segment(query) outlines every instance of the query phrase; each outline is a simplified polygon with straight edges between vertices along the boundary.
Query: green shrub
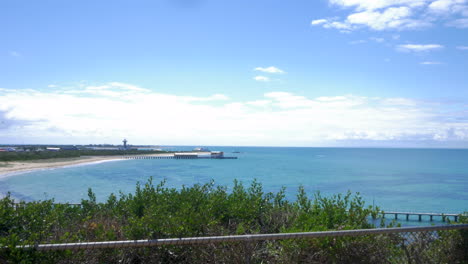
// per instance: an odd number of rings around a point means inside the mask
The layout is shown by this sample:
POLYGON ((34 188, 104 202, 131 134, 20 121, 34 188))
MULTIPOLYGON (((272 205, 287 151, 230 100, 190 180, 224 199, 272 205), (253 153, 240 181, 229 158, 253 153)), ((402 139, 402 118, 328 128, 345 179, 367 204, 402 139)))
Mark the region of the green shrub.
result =
MULTIPOLYGON (((404 249, 401 245, 401 238, 397 235, 285 240, 253 243, 228 243, 215 245, 173 246, 133 249, 110 249, 102 250, 41 252, 22 249, 16 246, 50 243, 191 237, 223 235, 360 229, 373 228, 369 216, 379 216, 379 207, 367 207, 359 194, 346 193, 325 197, 318 192, 310 199, 303 187, 299 188, 296 201, 286 201, 283 187, 278 193, 264 192, 261 184, 254 180, 247 189, 241 182, 235 181, 231 192, 224 186, 216 186, 214 182, 176 189, 167 187, 165 181, 155 185, 150 178, 144 185, 138 184, 133 194, 110 195, 106 202, 97 202, 93 191, 88 189, 88 198, 81 201, 81 206, 57 204, 52 200, 16 204, 10 195, 0 199, 0 249, 0 262, 29 263, 85 262, 90 263, 157 263, 178 262, 235 263, 249 261, 255 263, 267 262, 286 263, 296 262, 379 263, 394 256, 404 256, 404 249)), ((447 243, 433 243, 429 249, 438 254, 441 263, 466 258, 467 233, 454 232, 440 233, 447 243)), ((461 222, 467 220, 460 217, 461 222)))

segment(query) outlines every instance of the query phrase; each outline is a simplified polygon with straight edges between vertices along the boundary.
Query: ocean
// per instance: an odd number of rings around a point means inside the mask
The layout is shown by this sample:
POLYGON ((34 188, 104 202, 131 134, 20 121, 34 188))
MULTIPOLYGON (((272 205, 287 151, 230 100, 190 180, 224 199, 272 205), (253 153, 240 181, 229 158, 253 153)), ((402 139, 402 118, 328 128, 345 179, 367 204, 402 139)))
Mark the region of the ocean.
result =
MULTIPOLYGON (((303 186, 311 197, 318 190, 324 195, 329 195, 348 192, 359 192, 368 205, 375 205, 387 211, 404 211, 458 213, 468 210, 468 149, 389 149, 367 148, 317 148, 241 147, 210 147, 210 149, 224 151, 226 156, 237 156, 238 159, 217 160, 213 159, 185 160, 170 160, 158 159, 113 161, 104 163, 28 172, 0 179, 0 193, 10 192, 13 197, 28 201, 48 199, 52 198, 57 202, 78 203, 87 196, 87 189, 91 187, 100 201, 105 201, 110 193, 116 194, 133 192, 137 182, 144 183, 152 176, 155 184, 165 179, 168 187, 190 186, 196 183, 206 183, 212 180, 218 185, 232 187, 235 178, 248 186, 255 178, 262 184, 265 191, 278 192, 284 185, 288 199, 294 200, 299 186, 303 186)), ((173 147, 179 150, 187 150, 193 147, 173 147)))

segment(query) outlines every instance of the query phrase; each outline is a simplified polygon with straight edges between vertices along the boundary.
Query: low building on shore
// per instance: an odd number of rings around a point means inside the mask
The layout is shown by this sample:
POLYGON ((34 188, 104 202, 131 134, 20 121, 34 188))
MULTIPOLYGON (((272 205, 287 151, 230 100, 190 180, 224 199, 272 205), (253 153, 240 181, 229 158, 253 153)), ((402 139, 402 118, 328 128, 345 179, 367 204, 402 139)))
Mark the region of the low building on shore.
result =
POLYGON ((213 151, 209 152, 186 152, 174 153, 174 158, 179 159, 194 159, 201 158, 199 159, 214 158, 224 158, 224 152, 220 151, 213 151))
POLYGON ((13 152, 17 151, 16 147, 1 147, 0 150, 2 152, 13 152))
POLYGON ((49 151, 59 151, 62 150, 58 147, 47 147, 46 150, 49 151))
POLYGON ((119 148, 115 147, 87 147, 84 149, 93 150, 119 150, 119 148))

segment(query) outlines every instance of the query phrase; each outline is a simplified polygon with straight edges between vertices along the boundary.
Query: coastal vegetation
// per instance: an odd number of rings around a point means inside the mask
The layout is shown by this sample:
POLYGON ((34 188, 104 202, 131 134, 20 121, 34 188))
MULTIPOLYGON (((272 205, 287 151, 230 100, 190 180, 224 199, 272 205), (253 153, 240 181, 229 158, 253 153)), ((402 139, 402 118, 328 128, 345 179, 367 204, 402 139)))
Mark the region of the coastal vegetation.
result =
POLYGON ((17 161, 29 161, 46 159, 65 158, 74 158, 86 156, 115 156, 124 155, 147 154, 152 154, 169 153, 165 151, 144 151, 144 152, 137 150, 94 150, 82 149, 80 150, 74 150, 52 151, 35 151, 13 152, 0 152, 0 162, 17 161))
MULTIPOLYGON (((111 194, 105 202, 98 202, 92 190, 88 189, 88 198, 81 201, 81 205, 57 204, 52 200, 16 203, 9 194, 0 201, 0 262, 23 263, 177 263, 298 263, 302 262, 313 263, 388 263, 388 259, 405 253, 401 246, 396 246, 394 237, 372 237, 368 236, 339 238, 303 239, 258 242, 254 244, 239 243, 226 243, 215 245, 203 245, 167 246, 132 249, 112 249, 40 252, 32 249, 21 249, 16 246, 57 243, 172 238, 248 234, 258 234, 337 230, 366 229, 374 227, 368 217, 380 215, 380 208, 366 205, 358 193, 338 194, 328 197, 316 192, 311 199, 301 186, 298 191, 296 201, 285 200, 285 188, 276 193, 265 192, 259 182, 255 181, 246 188, 241 182, 235 181, 231 189, 211 182, 178 189, 167 187, 164 181, 155 185, 150 178, 144 185, 137 184, 135 192, 130 194, 111 194)), ((438 244, 431 250, 441 263, 455 263, 459 260, 467 261, 468 234, 458 231, 444 234, 451 236, 450 244, 438 244)), ((461 216, 460 221, 468 221, 461 216)))

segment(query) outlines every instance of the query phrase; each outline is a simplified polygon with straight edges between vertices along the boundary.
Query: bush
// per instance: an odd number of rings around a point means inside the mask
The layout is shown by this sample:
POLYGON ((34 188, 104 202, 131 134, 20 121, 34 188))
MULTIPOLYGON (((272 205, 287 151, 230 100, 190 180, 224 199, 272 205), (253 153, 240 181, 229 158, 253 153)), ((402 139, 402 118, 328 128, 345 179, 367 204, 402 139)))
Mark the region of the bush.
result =
MULTIPOLYGON (((144 185, 137 184, 135 192, 131 194, 110 195, 106 202, 98 203, 92 190, 88 190, 88 199, 82 200, 81 206, 57 204, 52 200, 15 204, 10 194, 0 200, 0 245, 7 248, 0 251, 0 262, 45 263, 55 262, 122 263, 207 262, 276 262, 280 263, 297 262, 356 262, 379 263, 392 254, 402 254, 401 248, 396 247, 395 237, 390 236, 382 237, 371 236, 258 242, 192 246, 170 246, 135 249, 115 249, 80 251, 40 252, 15 248, 16 246, 49 243, 169 238, 243 234, 337 230, 372 228, 368 217, 379 215, 379 208, 366 207, 359 194, 346 193, 325 197, 317 192, 311 200, 301 186, 295 201, 285 200, 284 188, 277 193, 264 193, 261 184, 255 181, 247 188, 236 180, 230 193, 225 186, 216 186, 213 181, 179 189, 165 187, 165 181, 155 185, 150 178, 144 185)), ((466 240, 454 245, 459 251, 466 247, 466 240)))

